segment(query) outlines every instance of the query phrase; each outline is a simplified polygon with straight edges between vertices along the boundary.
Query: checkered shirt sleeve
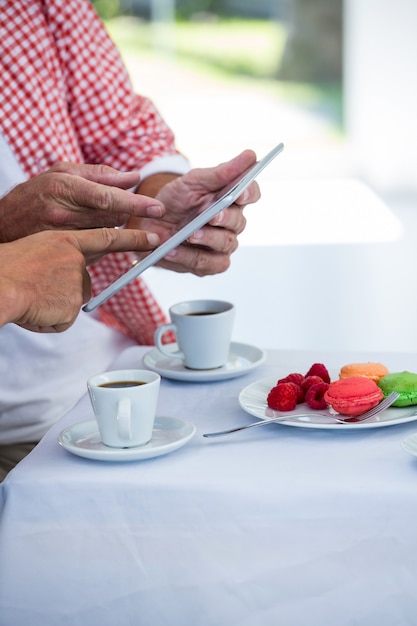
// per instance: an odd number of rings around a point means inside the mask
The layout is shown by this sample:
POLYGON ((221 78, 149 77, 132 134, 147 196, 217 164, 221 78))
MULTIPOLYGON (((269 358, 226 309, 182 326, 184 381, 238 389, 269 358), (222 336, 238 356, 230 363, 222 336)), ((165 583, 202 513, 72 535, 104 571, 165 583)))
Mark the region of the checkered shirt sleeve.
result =
MULTIPOLYGON (((7 139, 23 169, 29 177, 40 173, 59 161, 103 163, 124 171, 139 169, 158 157, 177 154, 173 134, 150 100, 134 93, 118 51, 88 0, 0 0, 0 128, 7 139)), ((166 319, 158 304, 142 279, 138 278, 100 308, 101 318, 144 344, 153 343, 153 330, 166 319)), ((132 257, 127 253, 117 253, 105 257, 90 270, 94 294, 98 293, 128 268, 132 257)))

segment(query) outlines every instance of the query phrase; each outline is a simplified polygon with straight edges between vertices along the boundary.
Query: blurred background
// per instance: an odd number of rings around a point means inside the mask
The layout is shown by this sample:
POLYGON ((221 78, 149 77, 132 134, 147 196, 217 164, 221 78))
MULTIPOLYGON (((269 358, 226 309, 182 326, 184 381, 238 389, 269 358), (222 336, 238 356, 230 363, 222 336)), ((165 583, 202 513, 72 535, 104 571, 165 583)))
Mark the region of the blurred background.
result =
POLYGON ((176 134, 178 147, 195 167, 210 166, 230 158, 245 148, 253 148, 260 157, 282 140, 286 146, 283 154, 259 177, 263 199, 245 211, 248 223, 228 273, 214 277, 172 276, 160 269, 147 270, 146 278, 166 309, 176 301, 193 297, 218 297, 233 300, 238 307, 235 340, 267 347, 303 349, 349 349, 369 352, 380 350, 417 351, 417 297, 413 290, 417 269, 416 229, 417 225, 417 133, 414 113, 417 109, 417 39, 413 30, 417 20, 416 0, 284 0, 149 0, 94 0, 94 4, 122 54, 136 91, 151 98, 176 134))

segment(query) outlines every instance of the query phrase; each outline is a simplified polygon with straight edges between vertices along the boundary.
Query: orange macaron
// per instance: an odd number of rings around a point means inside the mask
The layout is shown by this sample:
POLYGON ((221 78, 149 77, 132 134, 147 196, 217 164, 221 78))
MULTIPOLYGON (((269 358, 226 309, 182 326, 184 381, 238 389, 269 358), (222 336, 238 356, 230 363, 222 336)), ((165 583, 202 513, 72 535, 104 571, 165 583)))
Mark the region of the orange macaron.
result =
POLYGON ((382 391, 375 382, 364 376, 358 376, 354 377, 340 379, 330 383, 328 390, 324 393, 324 398, 333 409, 340 414, 354 417, 362 414, 374 407, 383 399, 384 395, 382 391))
POLYGON ((381 378, 389 373, 387 367, 381 363, 373 362, 366 362, 362 363, 353 363, 345 365, 341 368, 339 375, 339 379, 362 376, 374 381, 377 383, 381 378))

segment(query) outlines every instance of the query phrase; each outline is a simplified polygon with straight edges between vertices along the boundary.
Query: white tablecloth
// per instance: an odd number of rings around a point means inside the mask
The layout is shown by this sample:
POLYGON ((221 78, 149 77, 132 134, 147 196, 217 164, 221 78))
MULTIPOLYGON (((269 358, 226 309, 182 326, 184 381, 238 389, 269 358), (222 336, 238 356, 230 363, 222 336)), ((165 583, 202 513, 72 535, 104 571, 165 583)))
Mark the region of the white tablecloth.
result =
MULTIPOLYGON (((255 420, 240 408, 237 399, 240 389, 260 378, 305 370, 317 360, 334 369, 355 360, 382 360, 391 370, 408 369, 417 371, 417 354, 319 354, 271 351, 265 364, 240 378, 214 383, 187 383, 163 379, 157 414, 184 418, 197 424, 197 434, 187 445, 171 454, 143 462, 111 463, 92 461, 74 456, 58 445, 57 436, 65 426, 94 417, 87 397, 46 435, 37 448, 1 484, 0 563, 0 626, 98 625, 183 626, 352 626, 400 626, 417 624, 417 461, 401 448, 402 439, 417 430, 417 422, 384 428, 348 432, 304 429, 275 425, 252 429, 226 438, 207 440, 201 434, 255 420)), ((129 349, 114 366, 140 366, 145 347, 129 349)))

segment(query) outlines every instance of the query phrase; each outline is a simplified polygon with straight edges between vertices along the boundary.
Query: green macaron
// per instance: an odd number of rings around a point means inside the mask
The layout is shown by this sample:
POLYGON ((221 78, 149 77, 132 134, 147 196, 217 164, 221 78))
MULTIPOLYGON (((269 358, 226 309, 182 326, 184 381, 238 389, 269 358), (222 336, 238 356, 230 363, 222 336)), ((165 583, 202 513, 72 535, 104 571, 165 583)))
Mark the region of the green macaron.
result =
POLYGON ((400 394, 400 396, 393 404, 393 406, 401 407, 413 405, 417 404, 417 374, 407 371, 402 371, 404 372, 391 373, 384 376, 379 380, 378 385, 383 392, 385 397, 394 391, 400 394))

